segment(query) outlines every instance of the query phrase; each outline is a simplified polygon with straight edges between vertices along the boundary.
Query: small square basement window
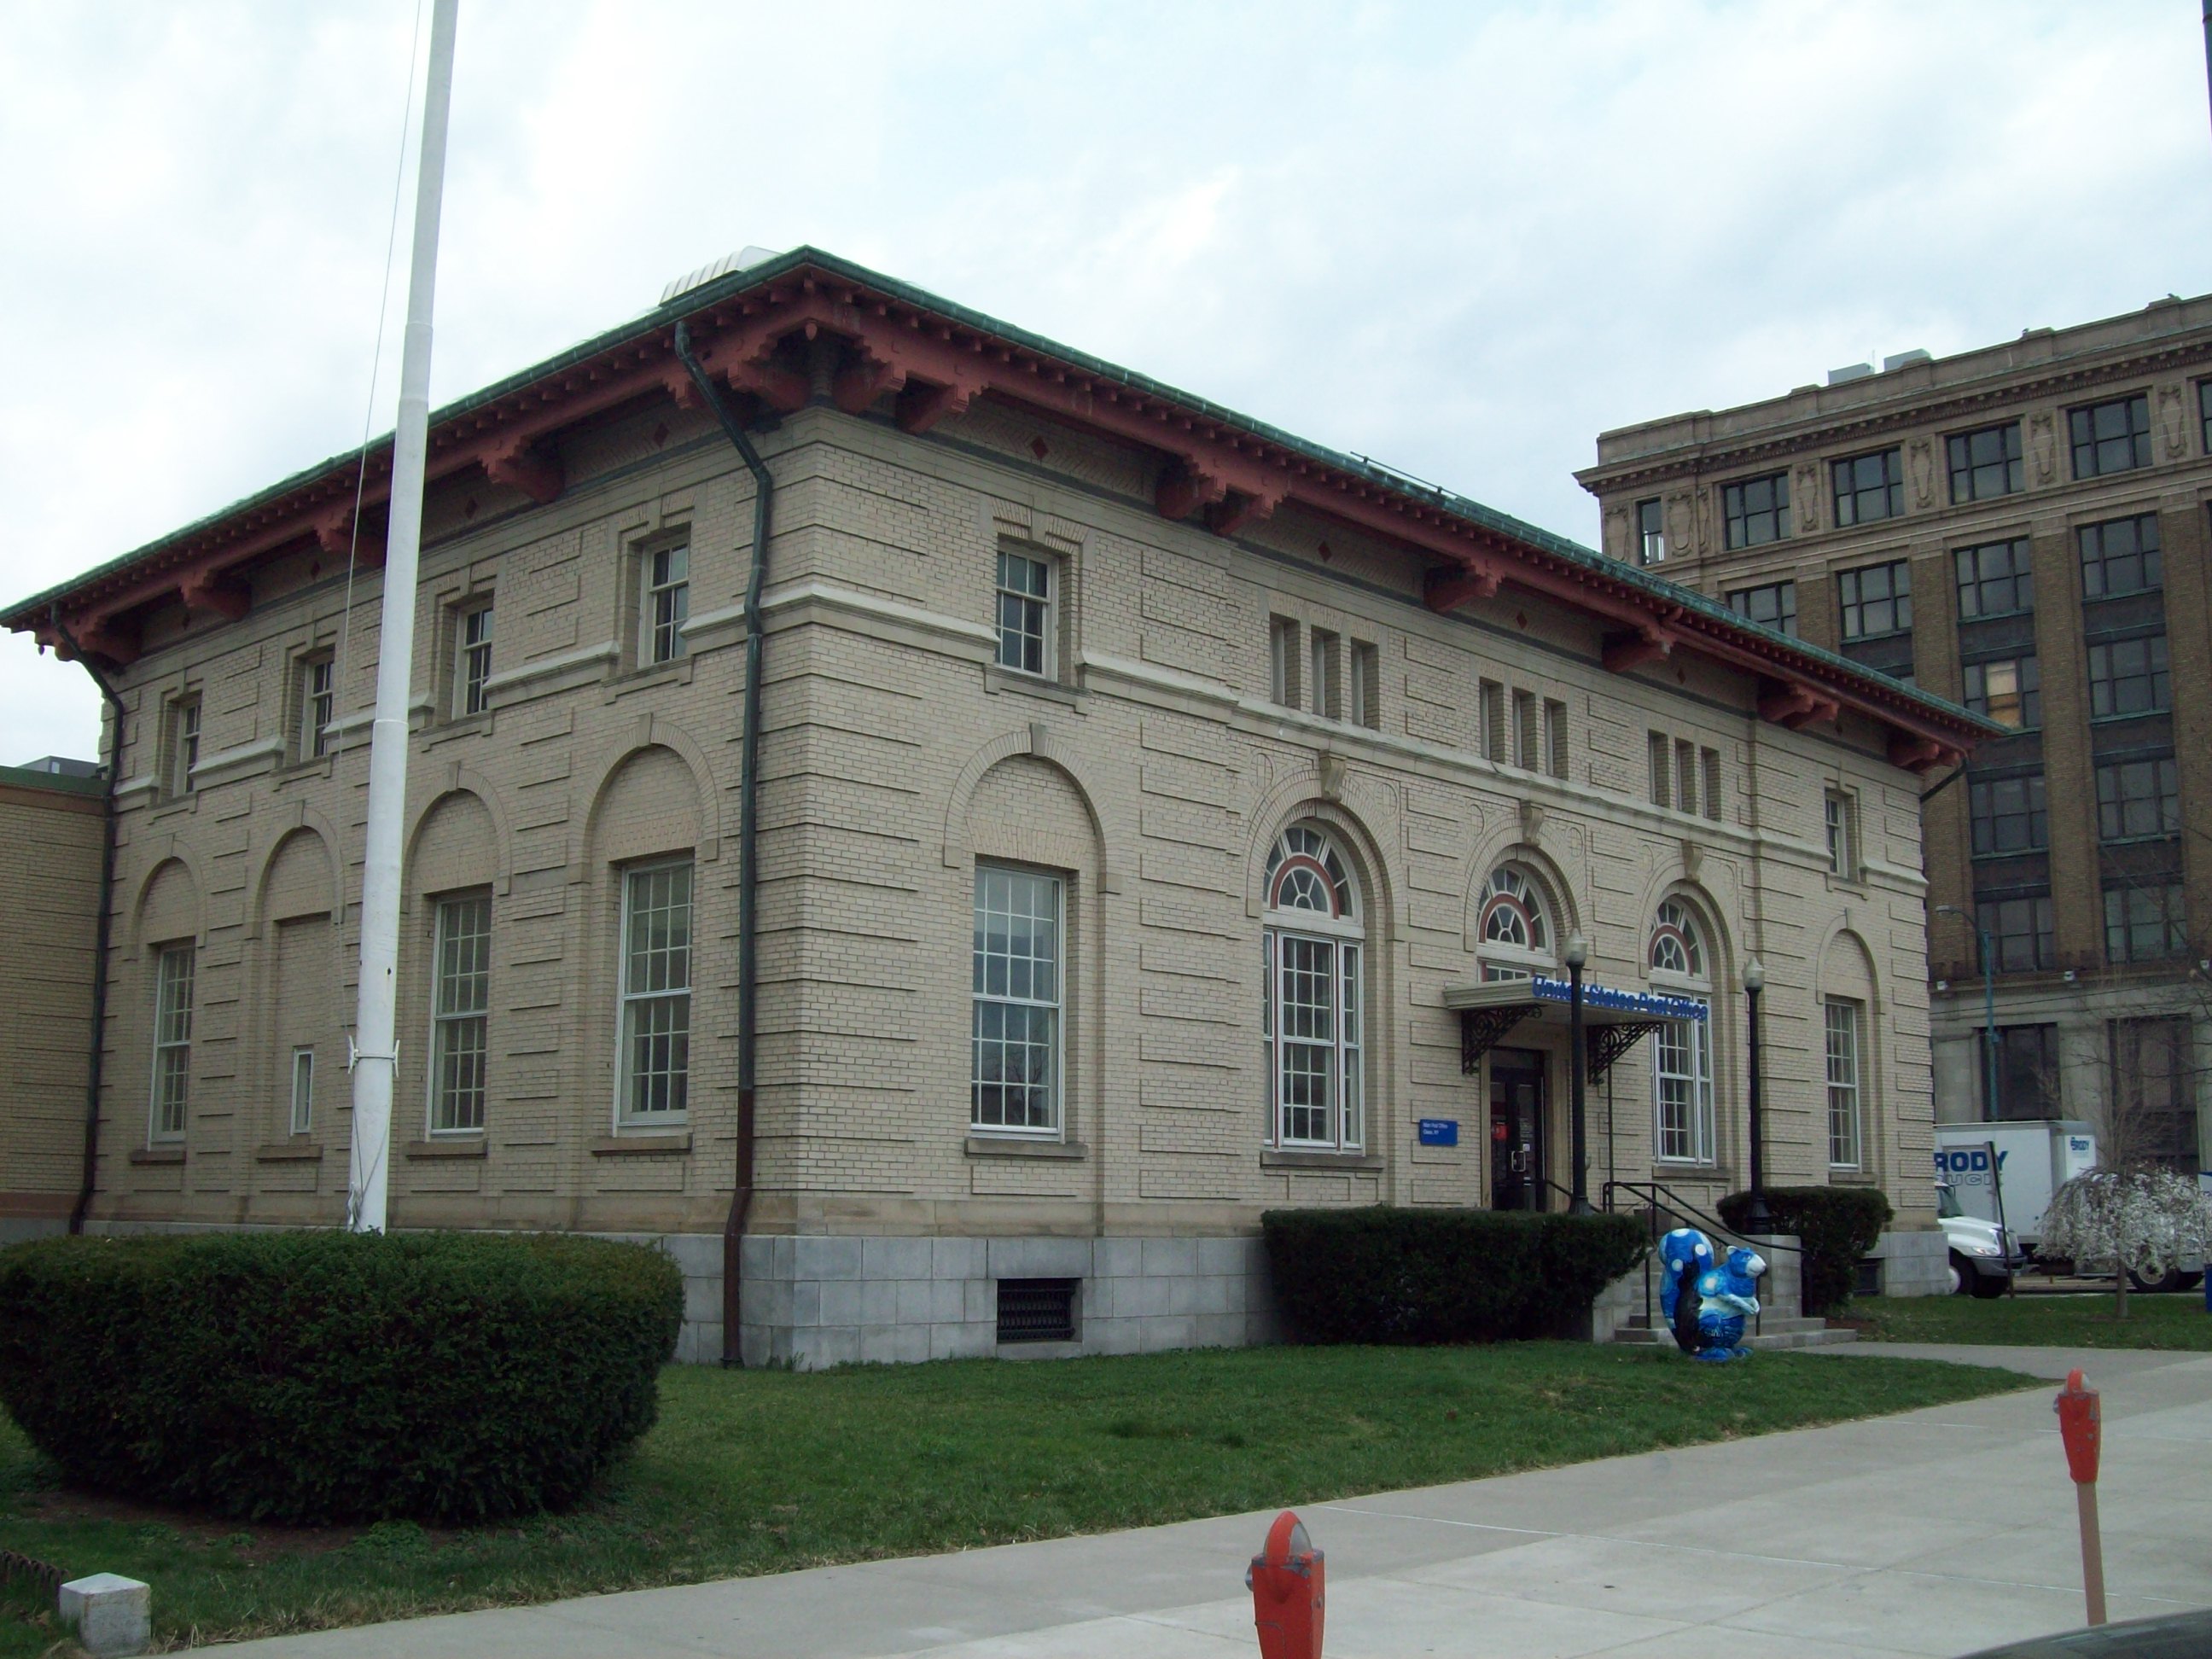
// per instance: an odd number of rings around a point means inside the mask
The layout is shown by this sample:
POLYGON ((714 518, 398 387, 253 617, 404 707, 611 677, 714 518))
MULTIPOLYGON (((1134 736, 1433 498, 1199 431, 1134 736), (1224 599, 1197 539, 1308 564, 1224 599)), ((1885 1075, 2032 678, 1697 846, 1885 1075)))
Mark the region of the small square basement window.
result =
POLYGON ((1073 1279, 1034 1279, 997 1280, 997 1341, 1002 1344, 1029 1342, 1066 1342, 1076 1340, 1076 1297, 1079 1281, 1073 1279))

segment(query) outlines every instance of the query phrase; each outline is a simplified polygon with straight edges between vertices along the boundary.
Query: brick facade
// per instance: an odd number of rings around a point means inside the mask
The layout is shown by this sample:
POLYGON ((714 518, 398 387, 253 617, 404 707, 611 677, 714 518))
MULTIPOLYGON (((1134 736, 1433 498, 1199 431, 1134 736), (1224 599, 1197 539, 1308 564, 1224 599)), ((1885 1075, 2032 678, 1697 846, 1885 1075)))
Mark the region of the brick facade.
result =
MULTIPOLYGON (((1516 586, 1439 613, 1407 550, 1289 502, 1225 535, 1156 510, 1161 460, 1145 448, 986 398, 915 434, 877 406, 841 410, 817 362, 811 396, 757 440, 775 481, 761 755, 758 1168, 744 1253, 745 1357, 810 1363, 994 1351, 993 1285, 1010 1275, 1080 1281, 1080 1349, 1258 1340, 1272 1330, 1255 1229, 1271 1205, 1491 1202, 1486 1079, 1465 1075, 1447 988, 1479 982, 1485 882, 1502 863, 1527 871, 1551 910, 1552 949, 1579 928, 1595 982, 1644 989, 1653 918, 1670 898, 1695 918, 1713 1010, 1713 1142, 1702 1163, 1654 1163, 1652 1042, 1639 1042, 1590 1093, 1591 1188, 1613 1173, 1707 1201, 1744 1182, 1742 964, 1765 964, 1770 1180, 1866 1180, 1885 1188, 1905 1230, 1932 1225, 1917 781, 1887 759, 1885 727, 1861 714, 1796 730, 1758 717, 1759 679, 1686 650, 1642 673, 1606 673, 1601 617, 1516 586), (1272 1146, 1261 1019, 1267 860, 1291 824, 1316 828, 1341 856, 1358 915, 1365 1122, 1358 1146, 1327 1152, 1272 1146), (1012 1138, 971 1124, 971 951, 978 864, 1051 872, 1063 900, 1058 1128, 1012 1138), (1830 1170, 1821 999, 1863 1009, 1864 1152, 1855 1170, 1830 1170), (1047 564, 1054 596, 1048 673, 998 667, 997 562, 1009 550, 1047 564), (1642 760, 1653 732, 1711 754, 1719 795, 1684 811, 1645 799, 1642 760), (1545 723, 1529 768, 1483 730, 1484 682, 1545 723), (1846 792, 1865 829, 1858 866, 1830 873, 1820 822, 1827 790, 1846 792), (1270 632, 1285 629, 1333 694, 1277 700, 1270 632), (1457 1146, 1416 1145, 1419 1118, 1457 1120, 1457 1146)), ((669 1239, 693 1281, 684 1352, 720 1352, 720 1237, 733 1188, 740 687, 753 486, 709 417, 663 399, 561 439, 564 490, 545 504, 473 474, 432 488, 421 579, 392 1196, 393 1225, 574 1229, 669 1239), (695 871, 688 1112, 644 1123, 619 1110, 622 872, 668 857, 695 871), (440 1133, 429 1116, 430 960, 437 899, 488 893, 492 928, 483 1127, 440 1133), (641 668, 642 556, 679 540, 690 550, 690 608, 680 660, 641 668), (489 597, 495 613, 486 710, 456 716, 456 616, 489 597)), ((332 1224, 343 1213, 347 1137, 343 1035, 350 1020, 378 578, 357 576, 349 625, 343 560, 308 545, 262 561, 239 619, 153 609, 125 688, 112 1068, 95 1217, 106 1226, 332 1224), (159 946, 190 943, 198 963, 186 1125, 167 1137, 149 1103, 159 946), (300 663, 336 653, 335 752, 302 756, 300 663), (164 708, 197 696, 203 726, 191 787, 165 785, 164 708), (313 1120, 293 1133, 289 1067, 313 1049, 313 1120)), ((1567 1181, 1565 1030, 1530 1019, 1507 1040, 1547 1070, 1542 1176, 1567 1181)))

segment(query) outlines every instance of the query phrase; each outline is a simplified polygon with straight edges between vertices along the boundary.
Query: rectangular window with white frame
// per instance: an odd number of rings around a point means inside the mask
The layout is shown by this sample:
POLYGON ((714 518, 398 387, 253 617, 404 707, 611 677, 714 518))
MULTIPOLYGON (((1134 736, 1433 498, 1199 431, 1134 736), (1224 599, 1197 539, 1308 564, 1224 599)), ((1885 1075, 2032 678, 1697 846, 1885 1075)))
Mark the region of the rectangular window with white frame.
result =
POLYGON ((623 876, 620 1003, 621 1065, 619 1109, 623 1120, 634 1125, 682 1121, 688 1110, 689 1041, 690 1024, 694 869, 689 859, 628 870, 623 876))
POLYGON ((181 1141, 187 1126, 194 1012, 195 947, 189 942, 162 945, 155 951, 154 1029, 149 1134, 155 1141, 181 1141))
POLYGON ((1054 571, 1050 562, 1023 553, 1002 550, 998 556, 997 599, 998 665, 1005 670, 1047 678, 1054 675, 1054 571))
POLYGON ((200 696, 195 693, 172 698, 164 708, 162 752, 162 793, 172 799, 182 798, 193 791, 200 753, 202 703, 200 696))
POLYGON ((1831 999, 1824 1003, 1829 1160, 1832 1168, 1856 1170, 1862 1166, 1862 1063, 1860 1008, 1856 1003, 1831 999))
POLYGON ((488 1022, 492 902, 487 893, 440 900, 435 911, 429 1124, 432 1133, 475 1133, 484 1129, 488 1070, 488 1022))
POLYGON ((1358 1151, 1364 1144, 1361 946, 1351 940, 1273 929, 1265 932, 1266 997, 1262 1030, 1267 1053, 1276 1145, 1291 1149, 1358 1151))
POLYGON ((303 1136, 312 1133, 314 1071, 314 1049, 309 1046, 299 1046, 292 1049, 289 1125, 290 1135, 303 1136))
POLYGON ((298 663, 297 703, 300 723, 296 745, 296 759, 304 762, 322 757, 329 750, 334 713, 335 672, 334 658, 329 651, 319 651, 301 658, 298 663))
MULTIPOLYGON (((1711 1164, 1714 1157, 1714 1087, 1710 1019, 1684 1019, 1665 1022, 1654 1036, 1654 1054, 1657 1160, 1667 1163, 1711 1164)), ((1704 998, 1683 998, 1707 1006, 1704 998)))
POLYGON ((459 719, 485 712, 489 707, 488 684, 491 672, 494 608, 488 600, 457 612, 454 621, 453 715, 459 719))
POLYGON ((640 555, 641 603, 640 666, 650 666, 675 661, 686 653, 683 629, 689 615, 689 544, 681 541, 648 548, 640 555))
POLYGON ((971 960, 971 1125, 982 1133, 1056 1134, 1060 1129, 1065 884, 1057 877, 1018 868, 979 864, 975 873, 971 960))

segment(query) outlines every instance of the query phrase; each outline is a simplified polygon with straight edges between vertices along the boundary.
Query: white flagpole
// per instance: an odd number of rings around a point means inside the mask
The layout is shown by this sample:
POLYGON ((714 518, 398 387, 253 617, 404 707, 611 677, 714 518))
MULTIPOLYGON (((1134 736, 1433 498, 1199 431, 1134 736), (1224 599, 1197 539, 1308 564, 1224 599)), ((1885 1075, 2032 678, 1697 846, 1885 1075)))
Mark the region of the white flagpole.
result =
POLYGON ((347 1225, 355 1231, 385 1231, 396 1048, 396 976, 413 643, 427 446, 434 283, 458 0, 434 0, 407 317, 404 334, 382 595, 377 690, 371 744, 356 1028, 352 1055, 353 1114, 347 1225))

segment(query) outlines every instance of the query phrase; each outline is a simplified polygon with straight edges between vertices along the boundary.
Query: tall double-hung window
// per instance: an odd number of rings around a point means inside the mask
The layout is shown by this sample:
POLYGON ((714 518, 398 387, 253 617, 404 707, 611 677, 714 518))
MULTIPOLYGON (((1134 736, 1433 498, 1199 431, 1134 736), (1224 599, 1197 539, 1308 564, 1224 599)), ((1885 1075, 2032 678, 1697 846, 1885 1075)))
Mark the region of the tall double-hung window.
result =
MULTIPOLYGON (((1662 1024, 1654 1038, 1655 1152, 1663 1162, 1711 1163, 1714 1157, 1714 1083, 1710 1018, 1672 1020, 1662 1024)), ((1670 900, 1659 907, 1650 937, 1648 963, 1653 990, 1710 1009, 1711 991, 1708 956, 1697 921, 1684 903, 1670 900)))
POLYGON ((435 1133, 473 1133, 484 1128, 488 1058, 488 1023, 491 925, 491 896, 481 894, 441 900, 436 906, 434 967, 430 1128, 435 1133))
POLYGON ((1300 823, 1285 830, 1271 854, 1266 877, 1263 1022, 1272 1139, 1285 1149, 1356 1150, 1364 1146, 1364 933, 1355 886, 1340 852, 1323 830, 1300 823))
POLYGON ((150 1119, 151 1139, 157 1140, 180 1140, 186 1129, 194 1007, 195 947, 189 942, 161 946, 155 957, 153 1062, 150 1119))
POLYGON ((649 1124, 680 1121, 688 1109, 689 1047, 691 995, 693 865, 688 859, 629 869, 623 875, 621 979, 619 1110, 625 1121, 649 1124))
POLYGON ((998 666, 1022 673, 1048 678, 1054 673, 1052 567, 1047 561, 1020 553, 1001 550, 998 556, 997 598, 998 666))
POLYGON ((673 661, 684 654, 684 628, 689 611, 689 543, 678 543, 649 549, 641 558, 641 662, 647 666, 673 661))
POLYGON ((1833 998, 1824 1002, 1829 1163, 1832 1168, 1858 1169, 1862 1164, 1862 1060, 1860 1005, 1833 998))
POLYGON ((971 1124, 983 1133, 1057 1133, 1060 1127, 1065 884, 1057 876, 1018 868, 979 864, 976 871, 971 975, 972 1016, 971 1124))

